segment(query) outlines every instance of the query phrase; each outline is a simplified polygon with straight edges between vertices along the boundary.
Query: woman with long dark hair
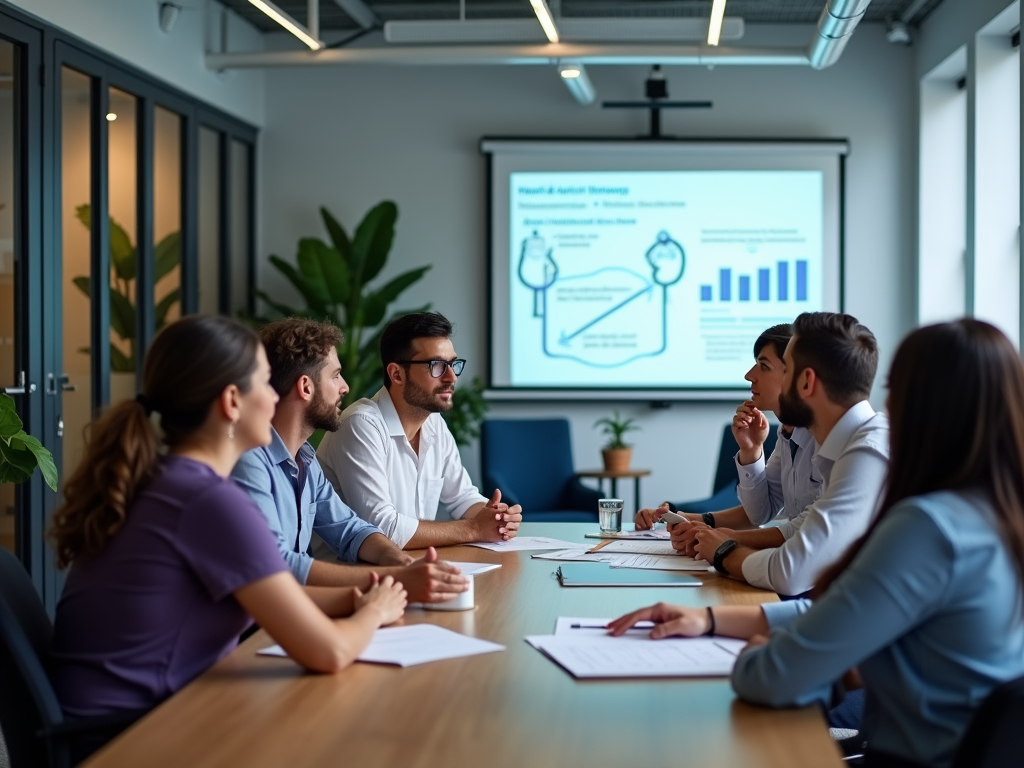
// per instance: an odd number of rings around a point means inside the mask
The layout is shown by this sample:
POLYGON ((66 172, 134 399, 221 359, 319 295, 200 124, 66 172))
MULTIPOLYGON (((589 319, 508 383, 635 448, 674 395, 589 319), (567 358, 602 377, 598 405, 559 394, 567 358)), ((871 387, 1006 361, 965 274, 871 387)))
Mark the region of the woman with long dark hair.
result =
POLYGON ((56 513, 51 533, 61 567, 72 566, 56 612, 52 649, 54 685, 66 714, 81 717, 148 709, 168 697, 229 652, 253 617, 301 664, 314 671, 333 672, 353 662, 379 626, 396 621, 405 609, 405 590, 388 577, 365 594, 353 589, 302 588, 288 571, 265 519, 246 493, 228 478, 241 453, 269 442, 277 395, 269 384, 270 368, 257 334, 228 318, 196 316, 174 322, 157 336, 145 359, 142 395, 114 406, 91 426, 84 458, 64 486, 65 503, 56 513), (149 414, 158 413, 162 437, 149 414), (328 616, 351 616, 334 623, 328 616))
POLYGON ((836 565, 818 579, 816 600, 696 610, 660 605, 624 616, 612 625, 616 635, 644 617, 656 620, 656 637, 717 633, 752 639, 733 670, 732 685, 743 699, 772 706, 829 704, 835 682, 856 666, 867 690, 862 732, 869 745, 867 764, 948 766, 975 710, 993 688, 1024 673, 1024 366, 1016 349, 998 329, 981 321, 965 319, 915 330, 901 344, 893 360, 889 380, 891 461, 879 512, 870 530, 836 565))

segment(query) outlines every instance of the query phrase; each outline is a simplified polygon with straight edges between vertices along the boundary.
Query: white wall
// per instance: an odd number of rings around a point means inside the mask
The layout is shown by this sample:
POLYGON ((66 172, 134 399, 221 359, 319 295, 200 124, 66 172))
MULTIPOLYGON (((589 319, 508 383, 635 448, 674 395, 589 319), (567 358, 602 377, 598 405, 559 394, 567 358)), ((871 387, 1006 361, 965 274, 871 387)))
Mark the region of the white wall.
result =
MULTIPOLYGON (((186 3, 170 33, 163 33, 158 26, 158 0, 8 0, 12 4, 118 57, 152 75, 186 92, 257 126, 264 122, 264 73, 259 70, 243 70, 219 73, 207 70, 204 60, 206 49, 216 50, 220 43, 221 5, 211 0, 192 0, 186 3)), ((254 27, 233 13, 229 13, 227 26, 229 50, 262 50, 262 37, 254 27)))
MULTIPOLYGON (((277 295, 289 295, 264 258, 272 252, 291 259, 299 236, 322 233, 317 208, 324 203, 350 227, 379 199, 394 198, 400 207, 399 229, 388 273, 427 263, 434 267, 403 303, 409 307, 428 300, 457 324, 456 349, 471 361, 466 375, 486 374, 486 218, 485 163, 477 148, 480 136, 628 136, 646 132, 646 114, 578 106, 550 67, 433 68, 349 66, 277 69, 266 71, 267 115, 261 145, 261 283, 277 295)), ((876 332, 886 362, 899 339, 914 323, 913 285, 915 112, 917 93, 912 49, 887 44, 880 26, 862 24, 838 65, 821 73, 801 68, 668 68, 670 95, 678 99, 714 99, 713 110, 674 112, 664 118, 666 132, 686 136, 783 137, 843 137, 851 140, 846 189, 846 307, 876 332)), ((620 410, 639 418, 645 430, 637 435, 634 465, 655 470, 643 487, 643 502, 700 497, 710 490, 721 426, 729 420, 732 405, 686 404, 662 411, 626 404, 620 410)), ((591 424, 613 406, 565 403, 541 405, 494 405, 492 416, 566 415, 571 419, 576 467, 599 465, 598 436, 591 424)), ((642 93, 645 67, 587 67, 601 99, 639 98, 642 93)), ((750 29, 747 42, 803 43, 809 36, 808 28, 779 28, 769 33, 750 29)), ((477 477, 477 457, 469 451, 466 462, 477 477)), ((874 402, 883 401, 879 385, 874 402)))

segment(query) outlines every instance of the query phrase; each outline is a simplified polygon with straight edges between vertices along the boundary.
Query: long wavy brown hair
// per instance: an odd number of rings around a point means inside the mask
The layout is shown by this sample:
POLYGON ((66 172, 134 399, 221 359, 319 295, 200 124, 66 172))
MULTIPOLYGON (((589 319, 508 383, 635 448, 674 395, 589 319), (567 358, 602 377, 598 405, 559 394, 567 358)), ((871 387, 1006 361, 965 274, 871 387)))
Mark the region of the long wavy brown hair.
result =
POLYGON ((843 558, 819 578, 815 593, 821 595, 855 557, 887 512, 903 499, 943 490, 980 490, 986 494, 995 512, 995 523, 1015 563, 1020 578, 1024 582, 1024 365, 1017 350, 1000 330, 982 321, 968 318, 913 330, 902 342, 893 360, 889 376, 890 462, 879 513, 866 535, 853 545, 843 558))
POLYGON ((250 389, 260 343, 256 333, 232 319, 213 316, 191 316, 171 324, 158 334, 144 360, 143 391, 138 399, 118 403, 85 429, 85 456, 64 484, 64 504, 56 510, 49 535, 57 551, 58 567, 65 568, 78 558, 95 556, 124 525, 134 499, 156 471, 162 444, 173 447, 198 430, 205 422, 216 399, 232 383, 244 393, 250 389), (155 427, 149 414, 154 411, 160 418, 160 433, 155 427))

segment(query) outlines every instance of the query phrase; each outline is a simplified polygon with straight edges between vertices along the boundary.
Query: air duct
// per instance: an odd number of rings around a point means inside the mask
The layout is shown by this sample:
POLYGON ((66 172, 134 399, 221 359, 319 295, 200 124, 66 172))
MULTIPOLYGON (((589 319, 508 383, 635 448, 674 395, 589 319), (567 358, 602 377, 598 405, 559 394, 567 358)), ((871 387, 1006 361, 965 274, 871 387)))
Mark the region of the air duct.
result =
POLYGON ((819 70, 830 66, 838 60, 855 29, 869 6, 871 0, 828 0, 818 21, 815 35, 808 47, 807 58, 811 67, 819 70))

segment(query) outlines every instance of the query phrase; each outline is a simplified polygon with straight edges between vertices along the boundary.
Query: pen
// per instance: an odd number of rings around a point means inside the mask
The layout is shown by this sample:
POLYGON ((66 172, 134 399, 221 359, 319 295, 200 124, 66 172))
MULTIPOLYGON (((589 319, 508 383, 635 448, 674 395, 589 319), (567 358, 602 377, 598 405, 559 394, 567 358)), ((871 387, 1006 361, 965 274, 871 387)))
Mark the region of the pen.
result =
MULTIPOLYGON (((587 624, 579 624, 575 623, 570 625, 570 629, 608 629, 607 625, 587 624)), ((648 621, 639 621, 631 628, 638 629, 648 629, 654 627, 654 622, 648 621)))

